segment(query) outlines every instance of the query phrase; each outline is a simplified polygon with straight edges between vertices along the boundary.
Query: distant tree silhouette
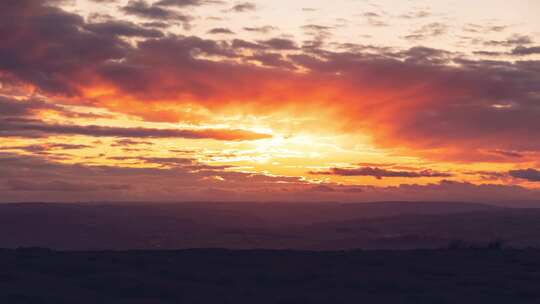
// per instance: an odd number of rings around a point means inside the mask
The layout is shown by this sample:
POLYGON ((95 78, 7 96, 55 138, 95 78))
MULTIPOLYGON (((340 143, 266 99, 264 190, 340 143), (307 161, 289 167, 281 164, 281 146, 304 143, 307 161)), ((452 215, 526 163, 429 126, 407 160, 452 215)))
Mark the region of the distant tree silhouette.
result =
POLYGON ((492 250, 503 250, 505 246, 505 241, 499 238, 493 240, 487 244, 487 249, 492 250))

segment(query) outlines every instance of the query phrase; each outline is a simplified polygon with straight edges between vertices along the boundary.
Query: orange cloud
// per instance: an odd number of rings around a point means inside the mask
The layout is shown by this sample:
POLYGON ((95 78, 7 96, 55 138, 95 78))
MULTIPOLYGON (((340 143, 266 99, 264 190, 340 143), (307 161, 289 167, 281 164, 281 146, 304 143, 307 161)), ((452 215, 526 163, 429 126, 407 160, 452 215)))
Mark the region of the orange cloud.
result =
MULTIPOLYGON (((204 123, 223 113, 263 115, 278 111, 288 112, 291 117, 316 116, 324 127, 337 133, 368 134, 378 147, 400 148, 408 153, 437 159, 478 160, 487 158, 485 151, 540 151, 540 142, 534 139, 540 130, 537 105, 540 94, 538 62, 514 62, 473 61, 458 57, 450 58, 448 52, 419 47, 403 51, 379 50, 377 54, 354 51, 333 52, 321 49, 282 49, 289 65, 296 66, 296 72, 287 67, 268 69, 246 64, 247 57, 230 43, 193 37, 175 36, 142 40, 135 46, 128 44, 118 35, 93 30, 81 17, 53 7, 39 5, 31 1, 22 1, 8 5, 1 22, 6 31, 0 32, 0 40, 5 41, 0 48, 0 72, 33 85, 49 96, 102 107, 156 121, 204 123)), ((256 43, 259 52, 275 52, 276 48, 263 43, 256 43)))

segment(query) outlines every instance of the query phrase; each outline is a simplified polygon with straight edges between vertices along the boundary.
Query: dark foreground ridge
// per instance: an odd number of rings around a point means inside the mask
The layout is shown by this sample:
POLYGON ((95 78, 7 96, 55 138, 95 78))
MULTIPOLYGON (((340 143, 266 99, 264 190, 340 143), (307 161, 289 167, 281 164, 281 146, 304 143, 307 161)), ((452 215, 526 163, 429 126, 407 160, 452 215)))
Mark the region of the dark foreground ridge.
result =
POLYGON ((312 303, 486 303, 540 303, 540 250, 530 249, 518 250, 494 248, 393 251, 336 251, 332 252, 255 250, 241 251, 210 249, 171 251, 142 251, 62 252, 32 248, 0 251, 0 303, 16 304, 21 303, 188 303, 276 303, 289 304, 312 303))

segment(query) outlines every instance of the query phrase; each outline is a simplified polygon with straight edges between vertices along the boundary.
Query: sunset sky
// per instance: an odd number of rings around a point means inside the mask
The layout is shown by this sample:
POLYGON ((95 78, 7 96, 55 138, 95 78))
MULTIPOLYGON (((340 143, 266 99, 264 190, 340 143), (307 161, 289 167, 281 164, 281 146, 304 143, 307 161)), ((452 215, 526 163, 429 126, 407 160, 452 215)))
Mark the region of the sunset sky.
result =
POLYGON ((263 0, 247 2, 207 0, 1 0, 0 5, 0 202, 39 201, 342 201, 432 200, 499 201, 535 200, 540 196, 540 0, 453 0, 333 0, 263 0))

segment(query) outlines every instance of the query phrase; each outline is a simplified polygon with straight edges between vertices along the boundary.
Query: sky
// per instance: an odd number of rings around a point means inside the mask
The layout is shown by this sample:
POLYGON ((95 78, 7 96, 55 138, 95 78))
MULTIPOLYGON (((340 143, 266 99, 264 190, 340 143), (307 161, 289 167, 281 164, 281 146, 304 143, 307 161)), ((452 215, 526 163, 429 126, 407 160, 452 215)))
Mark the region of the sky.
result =
POLYGON ((207 0, 5 0, 0 3, 0 202, 56 201, 61 202, 111 201, 322 201, 350 202, 401 200, 520 201, 540 198, 540 51, 540 2, 533 0, 502 1, 368 0, 229 1, 207 0))

